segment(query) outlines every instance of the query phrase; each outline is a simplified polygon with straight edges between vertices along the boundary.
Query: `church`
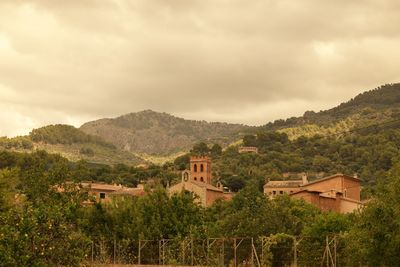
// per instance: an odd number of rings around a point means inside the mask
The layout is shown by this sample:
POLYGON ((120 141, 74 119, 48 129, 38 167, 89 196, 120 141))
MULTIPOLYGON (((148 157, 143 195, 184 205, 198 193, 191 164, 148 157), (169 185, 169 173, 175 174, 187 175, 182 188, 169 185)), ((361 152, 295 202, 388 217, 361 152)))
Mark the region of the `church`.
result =
POLYGON ((204 207, 209 207, 218 199, 231 200, 234 194, 230 192, 225 192, 223 186, 219 181, 215 186, 211 183, 213 182, 212 175, 212 163, 210 158, 206 156, 200 156, 198 157, 194 156, 190 158, 190 170, 186 170, 182 172, 182 181, 179 183, 170 187, 169 190, 170 194, 178 193, 184 190, 194 193, 198 198, 199 203, 204 207))

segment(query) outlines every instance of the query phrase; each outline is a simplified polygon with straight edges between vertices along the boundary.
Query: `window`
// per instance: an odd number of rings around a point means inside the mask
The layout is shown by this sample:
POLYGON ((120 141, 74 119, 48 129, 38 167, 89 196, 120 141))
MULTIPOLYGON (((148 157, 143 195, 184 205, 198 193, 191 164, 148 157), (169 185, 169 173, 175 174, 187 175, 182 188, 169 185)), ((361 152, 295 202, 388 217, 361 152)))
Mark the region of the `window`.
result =
POLYGON ((276 191, 273 191, 273 195, 276 195, 276 191))
POLYGON ((99 195, 100 199, 105 199, 106 195, 106 193, 102 192, 101 191, 99 195))
POLYGON ((200 179, 201 182, 204 182, 204 178, 202 176, 200 179))
POLYGON ((197 172, 197 164, 194 164, 194 172, 197 172))
POLYGON ((202 163, 200 166, 200 172, 204 172, 204 167, 202 163))
POLYGON ((197 177, 194 177, 194 180, 197 181, 197 177))
POLYGON ((280 191, 281 196, 283 193, 283 191, 280 191))

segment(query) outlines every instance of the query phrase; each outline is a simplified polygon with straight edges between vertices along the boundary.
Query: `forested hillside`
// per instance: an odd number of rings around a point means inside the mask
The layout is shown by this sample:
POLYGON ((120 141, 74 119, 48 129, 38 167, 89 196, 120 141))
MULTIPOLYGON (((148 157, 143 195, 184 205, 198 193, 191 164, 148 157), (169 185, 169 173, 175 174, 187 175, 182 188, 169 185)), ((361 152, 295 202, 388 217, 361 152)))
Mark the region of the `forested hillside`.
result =
POLYGON ((360 94, 347 102, 343 103, 338 106, 328 110, 318 112, 310 111, 306 111, 302 117, 293 117, 285 120, 281 119, 267 124, 262 127, 264 130, 284 132, 288 134, 290 139, 294 139, 303 136, 324 135, 330 135, 346 131, 350 131, 354 128, 364 127, 387 121, 391 121, 394 118, 400 118, 400 84, 388 84, 360 94))
POLYGON ((98 136, 122 149, 140 154, 167 155, 189 150, 195 143, 200 141, 215 142, 226 145, 241 138, 243 134, 252 129, 252 127, 236 124, 220 123, 216 122, 212 123, 201 121, 187 120, 164 113, 160 113, 149 110, 124 115, 114 119, 103 119, 83 124, 80 129, 89 134, 98 136))
POLYGON ((384 181, 393 165, 399 161, 400 155, 400 119, 394 122, 356 130, 350 133, 343 133, 339 135, 304 137, 300 137, 291 141, 285 133, 271 132, 266 131, 253 135, 246 135, 243 140, 243 146, 254 146, 259 149, 259 153, 238 153, 238 146, 233 146, 220 153, 213 147, 208 147, 205 143, 194 146, 191 153, 180 157, 175 160, 174 164, 177 169, 183 169, 188 167, 189 155, 209 154, 213 159, 214 177, 232 190, 237 191, 249 183, 257 183, 261 191, 266 179, 277 180, 284 179, 283 173, 308 173, 311 180, 332 174, 339 173, 358 176, 362 180, 364 188, 364 194, 380 181, 384 181))
MULTIPOLYGON (((168 254, 163 258, 166 264, 190 264, 190 256, 182 257, 185 247, 192 239, 197 264, 216 266, 220 258, 211 253, 219 248, 207 250, 206 241, 219 239, 224 240, 226 249, 222 260, 228 263, 234 260, 232 237, 247 237, 241 244, 236 256, 242 261, 250 262, 251 237, 259 260, 265 266, 282 266, 293 262, 293 248, 298 250, 297 260, 304 266, 317 266, 324 262, 324 252, 327 238, 339 243, 335 248, 339 266, 396 266, 400 259, 398 254, 400 233, 398 209, 399 205, 400 165, 395 165, 383 176, 385 182, 376 187, 373 197, 365 208, 352 214, 322 213, 304 201, 293 200, 286 196, 280 196, 271 202, 260 192, 255 183, 248 181, 245 187, 229 202, 217 202, 207 210, 196 204, 194 195, 185 192, 171 196, 160 186, 155 185, 144 197, 125 197, 116 199, 111 204, 101 203, 90 206, 82 205, 88 196, 79 190, 78 184, 64 183, 68 181, 78 181, 96 169, 84 164, 80 167, 59 156, 40 151, 28 154, 0 152, 0 265, 9 266, 71 266, 90 265, 93 258, 97 264, 108 264, 112 263, 137 264, 141 254, 142 264, 158 264, 159 243, 168 238, 168 254), (56 186, 61 184, 65 190, 61 193, 56 186), (147 246, 138 255, 138 246, 147 246), (262 239, 267 246, 261 248, 262 239)), ((123 168, 115 168, 111 173, 126 172, 123 168)), ((204 152, 205 147, 201 145, 195 148, 204 152)))
POLYGON ((96 163, 111 164, 124 163, 130 165, 135 165, 144 161, 143 160, 128 152, 118 149, 112 144, 105 141, 100 137, 87 134, 72 126, 66 125, 51 125, 42 128, 34 129, 32 131, 28 136, 24 136, 11 138, 3 137, 0 138, 0 150, 3 149, 13 151, 27 152, 37 150, 45 150, 51 153, 57 153, 62 155, 73 161, 77 161, 82 159, 96 163))

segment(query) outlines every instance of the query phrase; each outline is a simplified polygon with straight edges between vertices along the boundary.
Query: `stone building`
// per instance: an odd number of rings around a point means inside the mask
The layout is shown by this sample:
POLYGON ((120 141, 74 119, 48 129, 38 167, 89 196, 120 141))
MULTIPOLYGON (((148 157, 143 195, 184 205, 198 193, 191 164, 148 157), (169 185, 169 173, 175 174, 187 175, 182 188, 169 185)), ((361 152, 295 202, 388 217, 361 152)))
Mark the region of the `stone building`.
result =
POLYGON ((136 188, 126 187, 121 185, 101 183, 84 182, 80 184, 82 190, 88 193, 89 199, 85 204, 93 203, 93 201, 105 203, 111 202, 114 197, 129 196, 143 196, 145 193, 143 185, 139 184, 136 188))
POLYGON ((307 180, 305 176, 302 180, 286 181, 269 181, 264 187, 264 192, 268 197, 272 198, 277 195, 288 194, 291 198, 298 199, 302 199, 323 211, 333 211, 341 213, 349 213, 361 207, 360 196, 361 188, 360 183, 360 179, 342 174, 337 174, 309 182, 307 180))
POLYGON ((291 194, 300 191, 302 186, 308 183, 307 177, 304 173, 301 178, 303 179, 291 180, 290 180, 268 181, 264 186, 264 194, 266 195, 271 199, 278 195, 287 194, 291 194))
POLYGON ((201 205, 205 207, 211 206, 217 199, 229 200, 233 197, 233 193, 225 191, 221 183, 217 183, 217 186, 212 185, 212 163, 210 157, 190 157, 190 170, 186 170, 182 172, 182 181, 179 183, 170 187, 169 190, 170 194, 178 193, 184 190, 192 192, 198 196, 198 200, 201 205))

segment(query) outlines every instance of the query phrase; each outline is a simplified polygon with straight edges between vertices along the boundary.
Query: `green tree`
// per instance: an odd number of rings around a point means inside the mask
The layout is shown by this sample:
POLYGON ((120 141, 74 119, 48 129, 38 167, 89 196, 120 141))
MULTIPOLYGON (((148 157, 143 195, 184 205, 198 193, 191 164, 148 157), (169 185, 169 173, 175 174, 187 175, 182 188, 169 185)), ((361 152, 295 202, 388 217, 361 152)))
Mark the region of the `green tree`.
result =
POLYGON ((347 254, 352 256, 348 258, 348 263, 353 265, 382 266, 396 266, 400 261, 400 228, 399 222, 400 220, 400 212, 399 208, 400 204, 400 164, 396 164, 390 171, 387 183, 380 185, 375 196, 357 215, 354 226, 346 236, 347 254))

